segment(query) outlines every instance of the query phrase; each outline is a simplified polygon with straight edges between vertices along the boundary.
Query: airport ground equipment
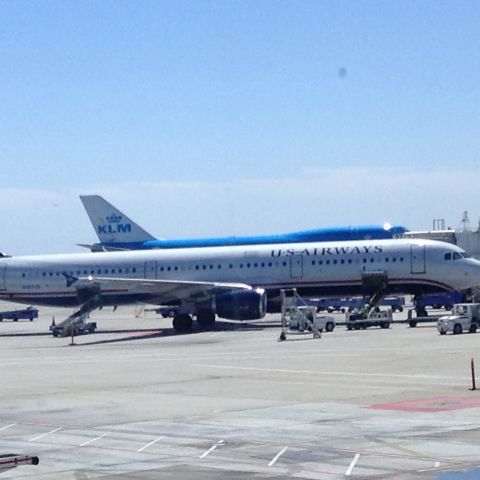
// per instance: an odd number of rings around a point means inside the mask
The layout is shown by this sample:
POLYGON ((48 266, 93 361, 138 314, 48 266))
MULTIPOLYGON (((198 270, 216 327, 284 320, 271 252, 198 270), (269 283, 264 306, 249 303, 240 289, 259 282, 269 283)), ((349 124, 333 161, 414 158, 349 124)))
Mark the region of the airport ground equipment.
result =
POLYGON ((345 323, 348 330, 356 329, 355 330, 363 329, 374 326, 378 326, 382 328, 389 328, 392 321, 392 309, 382 310, 377 308, 366 315, 362 312, 356 312, 346 313, 345 323))
MULTIPOLYGON (((351 297, 347 298, 325 298, 309 301, 308 303, 317 306, 317 311, 326 311, 330 313, 337 311, 343 313, 347 311, 351 312, 356 309, 362 309, 367 302, 365 297, 351 297)), ((391 307, 393 312, 397 311, 402 312, 405 305, 405 298, 402 296, 383 297, 378 305, 391 307)))
POLYGON ((419 316, 414 309, 410 309, 409 308, 406 322, 410 325, 409 326, 413 328, 417 326, 417 324, 422 323, 427 323, 437 322, 438 319, 445 315, 421 315, 419 316), (414 316, 414 311, 416 314, 416 316, 414 316))
POLYGON ((362 274, 363 287, 365 294, 369 294, 369 300, 362 308, 346 313, 345 323, 348 330, 356 329, 354 330, 364 329, 371 326, 379 326, 382 328, 389 328, 392 321, 392 309, 380 310, 379 305, 384 297, 388 287, 388 278, 386 272, 382 271, 371 271, 362 274))
POLYGON ((480 303, 461 303, 453 305, 452 315, 440 317, 437 322, 437 329, 440 334, 444 335, 448 333, 459 334, 466 332, 475 333, 480 325, 480 303))
POLYGON ((14 321, 18 321, 20 319, 25 319, 31 321, 36 318, 38 318, 38 309, 32 306, 30 306, 25 309, 14 310, 10 311, 4 311, 0 312, 0 322, 6 319, 10 319, 14 321))
POLYGON ((465 301, 465 296, 460 292, 440 292, 442 293, 431 294, 416 296, 414 299, 414 303, 417 316, 428 316, 426 308, 430 307, 434 309, 439 309, 443 308, 446 310, 451 310, 454 304, 465 301))
POLYGON ((76 335, 88 333, 94 333, 97 327, 96 322, 88 322, 86 321, 90 312, 101 306, 100 297, 99 295, 95 295, 84 303, 71 315, 65 320, 58 324, 53 323, 50 327, 53 336, 58 337, 56 336, 65 337, 71 335, 73 329, 73 335, 76 335))
POLYGON ((23 455, 8 453, 10 454, 0 454, 0 474, 6 471, 21 465, 38 465, 40 459, 36 456, 23 455))
MULTIPOLYGON (((294 287, 293 289, 283 289, 280 291, 281 297, 281 332, 279 337, 279 341, 283 341, 287 339, 287 335, 313 333, 313 338, 321 338, 321 331, 319 328, 323 323, 324 320, 319 320, 317 316, 316 306, 307 305, 305 301, 298 295, 297 291, 294 287)), ((332 320, 324 323, 325 327, 333 330, 334 326, 333 317, 332 320)))

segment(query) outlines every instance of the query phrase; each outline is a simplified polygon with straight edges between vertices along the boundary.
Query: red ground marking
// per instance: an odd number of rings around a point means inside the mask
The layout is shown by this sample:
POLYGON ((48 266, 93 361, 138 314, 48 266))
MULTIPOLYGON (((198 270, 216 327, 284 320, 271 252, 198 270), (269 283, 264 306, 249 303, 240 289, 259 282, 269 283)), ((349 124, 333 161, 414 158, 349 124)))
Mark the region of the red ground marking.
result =
POLYGON ((439 412, 475 408, 480 408, 480 398, 456 397, 436 397, 432 398, 422 399, 417 400, 369 406, 370 409, 391 410, 418 412, 439 412))

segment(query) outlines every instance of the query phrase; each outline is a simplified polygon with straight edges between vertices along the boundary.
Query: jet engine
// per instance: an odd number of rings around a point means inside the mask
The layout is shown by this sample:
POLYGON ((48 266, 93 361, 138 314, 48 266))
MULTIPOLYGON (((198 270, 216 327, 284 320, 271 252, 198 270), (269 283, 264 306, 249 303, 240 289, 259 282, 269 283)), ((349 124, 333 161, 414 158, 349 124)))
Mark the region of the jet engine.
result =
POLYGON ((263 289, 258 288, 253 290, 218 294, 215 299, 215 306, 216 314, 222 318, 234 320, 253 320, 263 318, 266 312, 267 295, 263 289))

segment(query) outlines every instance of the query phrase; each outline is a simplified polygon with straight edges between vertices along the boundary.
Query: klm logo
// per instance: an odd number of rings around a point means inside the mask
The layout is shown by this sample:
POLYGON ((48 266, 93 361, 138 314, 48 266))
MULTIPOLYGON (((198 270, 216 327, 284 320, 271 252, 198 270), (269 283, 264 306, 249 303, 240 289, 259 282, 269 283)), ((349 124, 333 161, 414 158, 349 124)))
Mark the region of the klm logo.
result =
POLYGON ((122 216, 114 213, 106 217, 107 225, 98 225, 98 233, 101 234, 127 233, 131 233, 132 227, 130 223, 122 224, 122 216))

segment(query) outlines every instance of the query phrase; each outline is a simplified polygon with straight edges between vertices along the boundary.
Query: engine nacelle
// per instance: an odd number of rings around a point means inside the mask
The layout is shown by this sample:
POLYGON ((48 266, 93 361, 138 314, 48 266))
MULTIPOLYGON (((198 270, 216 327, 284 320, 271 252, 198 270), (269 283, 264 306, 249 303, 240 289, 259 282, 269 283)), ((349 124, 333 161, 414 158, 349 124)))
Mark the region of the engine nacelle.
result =
POLYGON ((215 299, 215 309, 218 316, 222 318, 234 320, 253 320, 263 318, 266 312, 267 295, 263 289, 258 288, 253 290, 243 291, 228 293, 218 294, 215 299))

